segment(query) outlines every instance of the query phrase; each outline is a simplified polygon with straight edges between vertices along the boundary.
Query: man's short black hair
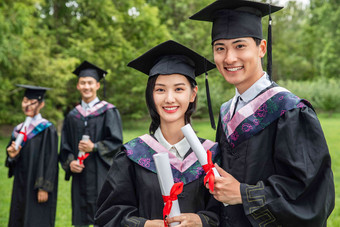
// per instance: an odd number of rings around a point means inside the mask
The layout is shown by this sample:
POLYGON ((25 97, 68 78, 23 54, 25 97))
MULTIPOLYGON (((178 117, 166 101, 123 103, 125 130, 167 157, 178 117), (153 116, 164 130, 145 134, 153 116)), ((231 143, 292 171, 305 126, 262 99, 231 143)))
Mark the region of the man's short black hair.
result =
POLYGON ((254 40, 256 44, 256 46, 259 46, 262 40, 262 39, 257 38, 253 37, 254 40))

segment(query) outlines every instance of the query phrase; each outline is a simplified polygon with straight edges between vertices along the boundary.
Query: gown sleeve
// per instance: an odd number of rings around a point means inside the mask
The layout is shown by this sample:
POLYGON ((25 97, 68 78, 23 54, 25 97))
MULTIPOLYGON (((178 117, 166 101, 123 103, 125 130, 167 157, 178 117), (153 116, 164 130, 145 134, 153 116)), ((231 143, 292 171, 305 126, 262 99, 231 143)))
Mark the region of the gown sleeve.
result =
POLYGON ((241 192, 244 211, 253 226, 260 226, 260 224, 270 220, 283 226, 326 226, 327 219, 334 207, 334 201, 335 197, 333 175, 331 168, 331 159, 321 126, 314 111, 310 107, 305 107, 300 109, 294 109, 287 112, 278 120, 274 145, 273 159, 275 174, 262 181, 259 181, 254 185, 241 184, 241 192))
POLYGON ((134 167, 131 161, 126 156, 124 151, 118 153, 118 154, 114 160, 98 198, 97 203, 98 208, 95 217, 95 223, 100 226, 112 227, 119 226, 143 226, 147 220, 138 216, 138 199, 135 192, 136 187, 135 182, 136 177, 134 167))
POLYGON ((74 154, 73 155, 72 142, 71 129, 68 127, 72 127, 71 126, 69 122, 70 121, 69 116, 66 116, 65 120, 64 121, 62 130, 61 135, 61 139, 60 150, 59 159, 62 167, 65 171, 65 180, 69 180, 72 174, 70 169, 70 165, 71 161, 76 160, 76 158, 74 154))
POLYGON ((8 167, 8 177, 10 178, 14 175, 14 171, 16 164, 17 161, 20 155, 20 153, 15 157, 14 158, 10 158, 8 154, 7 149, 12 143, 13 139, 14 140, 12 137, 11 139, 6 147, 6 155, 5 166, 8 167))
POLYGON ((54 192, 54 187, 58 186, 53 184, 56 182, 56 178, 58 175, 58 136, 56 130, 54 126, 51 126, 43 131, 44 135, 41 143, 40 150, 39 164, 34 188, 38 189, 42 189, 48 192, 54 192))
POLYGON ((222 210, 222 204, 213 197, 209 192, 209 190, 206 190, 204 197, 207 198, 205 210, 204 210, 197 212, 197 215, 200 217, 202 224, 203 227, 215 227, 219 226, 220 222, 219 217, 221 213, 220 212, 221 208, 222 210))
POLYGON ((103 140, 98 141, 96 142, 97 146, 97 151, 99 155, 104 162, 110 166, 112 165, 112 161, 115 154, 119 151, 123 141, 122 130, 122 125, 121 118, 119 112, 116 108, 115 108, 107 110, 106 112, 105 121, 103 127, 104 132, 103 140))

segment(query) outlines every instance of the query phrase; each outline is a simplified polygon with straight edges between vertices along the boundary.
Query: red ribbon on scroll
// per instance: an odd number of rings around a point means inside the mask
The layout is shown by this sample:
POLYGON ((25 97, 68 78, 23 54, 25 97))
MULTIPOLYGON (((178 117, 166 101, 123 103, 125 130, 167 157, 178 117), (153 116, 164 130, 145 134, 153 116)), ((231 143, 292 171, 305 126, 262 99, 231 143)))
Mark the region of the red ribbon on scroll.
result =
POLYGON ((79 163, 80 165, 84 163, 83 162, 89 155, 89 153, 85 153, 85 155, 83 155, 79 157, 78 156, 79 163))
POLYGON ((164 203, 165 203, 163 210, 163 215, 164 225, 165 227, 168 226, 165 220, 165 219, 170 213, 172 206, 172 201, 173 201, 177 200, 177 196, 183 191, 183 182, 178 182, 173 185, 170 191, 170 195, 168 196, 166 196, 162 195, 164 203))
POLYGON ((207 158, 208 164, 202 166, 206 174, 206 176, 204 178, 204 186, 208 180, 209 185, 209 189, 213 192, 214 190, 214 186, 215 176, 213 171, 214 165, 212 161, 212 154, 210 150, 208 150, 207 153, 207 158))
POLYGON ((23 141, 26 142, 27 140, 27 128, 25 127, 24 131, 20 131, 19 134, 23 134, 24 136, 23 141))

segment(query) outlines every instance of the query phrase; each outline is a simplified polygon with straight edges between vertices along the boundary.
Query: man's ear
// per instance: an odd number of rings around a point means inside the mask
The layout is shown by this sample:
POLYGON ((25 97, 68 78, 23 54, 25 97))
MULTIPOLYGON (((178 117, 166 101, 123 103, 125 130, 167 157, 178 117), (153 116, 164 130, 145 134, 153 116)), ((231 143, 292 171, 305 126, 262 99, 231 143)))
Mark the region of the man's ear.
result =
POLYGON ((264 39, 262 39, 260 44, 259 47, 259 57, 262 58, 265 56, 267 49, 267 41, 264 39))
POLYGON ((80 90, 79 81, 77 83, 77 87, 76 85, 78 92, 80 90))
POLYGON ((45 101, 41 101, 39 104, 39 108, 38 106, 39 110, 43 108, 44 108, 45 104, 45 101))

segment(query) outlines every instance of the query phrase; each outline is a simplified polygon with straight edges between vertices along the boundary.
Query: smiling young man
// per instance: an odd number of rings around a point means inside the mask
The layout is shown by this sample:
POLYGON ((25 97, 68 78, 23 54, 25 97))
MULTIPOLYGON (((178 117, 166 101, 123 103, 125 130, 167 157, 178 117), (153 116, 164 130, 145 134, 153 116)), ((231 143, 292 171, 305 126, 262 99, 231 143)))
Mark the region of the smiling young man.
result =
POLYGON ((94 223, 94 218, 96 206, 96 200, 101 188, 108 170, 112 163, 114 155, 119 151, 122 144, 122 125, 119 113, 115 106, 105 101, 100 101, 97 96, 97 92, 100 87, 100 80, 108 73, 85 60, 73 73, 79 77, 77 86, 82 98, 81 104, 75 107, 65 118, 61 136, 60 159, 62 166, 66 173, 65 178, 68 181, 72 175, 72 224, 76 226, 86 226, 94 223), (88 140, 84 138, 84 135, 88 136, 88 140))
MULTIPOLYGON (((225 205, 221 218, 222 226, 244 227, 253 226, 326 226, 328 218, 334 207, 334 183, 329 152, 321 127, 313 108, 309 102, 299 98, 287 90, 272 82, 268 73, 263 70, 261 60, 266 53, 267 43, 262 37, 262 30, 261 17, 282 9, 272 5, 250 1, 237 0, 223 1, 219 0, 214 2, 191 17, 191 19, 213 22, 212 35, 212 43, 215 63, 219 71, 227 82, 235 86, 235 96, 221 106, 220 115, 216 138, 219 143, 222 154, 222 168, 216 166, 221 176, 215 179, 214 197, 225 205)), ((269 67, 271 71, 271 59, 269 56, 269 67)), ((267 45, 271 47, 270 40, 267 45)))
POLYGON ((216 65, 219 71, 227 82, 234 85, 239 93, 243 93, 265 74, 263 71, 261 63, 261 58, 265 55, 266 51, 266 40, 260 40, 259 46, 253 38, 245 37, 241 38, 231 39, 225 39, 216 41, 213 45, 214 59, 216 65))

